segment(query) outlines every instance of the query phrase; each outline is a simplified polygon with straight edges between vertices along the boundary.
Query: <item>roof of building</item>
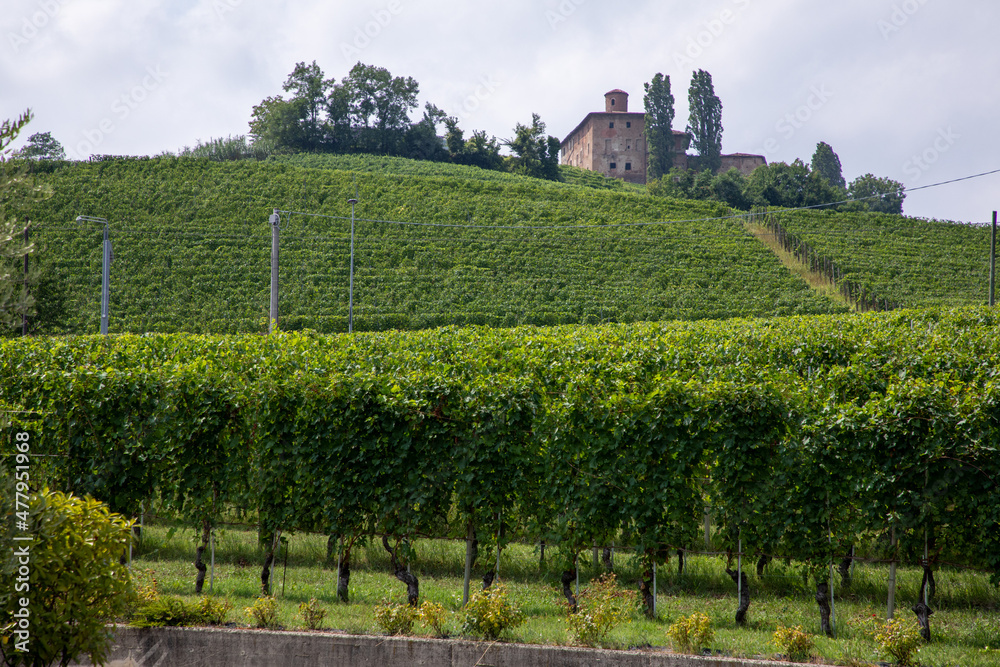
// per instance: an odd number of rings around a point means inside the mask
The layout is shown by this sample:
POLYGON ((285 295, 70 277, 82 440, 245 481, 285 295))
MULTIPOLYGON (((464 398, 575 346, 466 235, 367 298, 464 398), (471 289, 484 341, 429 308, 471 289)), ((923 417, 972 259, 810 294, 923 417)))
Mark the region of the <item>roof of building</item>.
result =
MULTIPOLYGON (((590 112, 584 118, 561 142, 560 146, 564 145, 585 126, 592 116, 602 115, 605 116, 613 116, 616 118, 633 118, 640 117, 644 119, 646 112, 614 112, 600 111, 598 112, 590 112)), ((690 136, 687 132, 676 130, 672 130, 675 136, 679 135, 690 136)))
POLYGON ((612 94, 629 94, 625 91, 617 88, 612 90, 605 93, 605 96, 612 94))

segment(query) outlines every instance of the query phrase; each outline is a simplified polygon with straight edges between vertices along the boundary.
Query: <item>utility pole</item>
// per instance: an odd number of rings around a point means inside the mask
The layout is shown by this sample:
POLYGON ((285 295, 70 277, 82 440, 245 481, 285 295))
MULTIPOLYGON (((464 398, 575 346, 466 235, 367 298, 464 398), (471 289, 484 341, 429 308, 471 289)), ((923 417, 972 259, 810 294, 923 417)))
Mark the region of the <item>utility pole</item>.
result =
MULTIPOLYGON (((27 290, 29 269, 29 254, 28 250, 29 238, 29 224, 26 220, 24 231, 24 239, 25 253, 23 258, 24 280, 25 290, 27 290)), ((22 336, 27 336, 28 328, 28 320, 26 312, 22 314, 22 336)))
POLYGON ((354 276, 354 246, 355 224, 355 206, 358 201, 356 197, 348 200, 348 203, 351 204, 351 223, 350 246, 349 303, 348 333, 353 333, 353 298, 354 276))
POLYGON ((278 297, 279 275, 279 236, 280 216, 278 211, 275 207, 269 219, 272 230, 271 271, 270 295, 268 333, 269 335, 273 333, 278 321, 278 297))
POLYGON ((989 281, 989 306, 995 306, 995 301, 994 297, 995 291, 995 278, 996 256, 997 215, 997 211, 993 211, 991 238, 990 266, 989 281))
POLYGON ((109 237, 109 221, 103 218, 87 216, 78 216, 75 222, 96 222, 103 225, 102 280, 101 313, 101 335, 107 335, 109 322, 109 292, 111 253, 111 243, 109 237))

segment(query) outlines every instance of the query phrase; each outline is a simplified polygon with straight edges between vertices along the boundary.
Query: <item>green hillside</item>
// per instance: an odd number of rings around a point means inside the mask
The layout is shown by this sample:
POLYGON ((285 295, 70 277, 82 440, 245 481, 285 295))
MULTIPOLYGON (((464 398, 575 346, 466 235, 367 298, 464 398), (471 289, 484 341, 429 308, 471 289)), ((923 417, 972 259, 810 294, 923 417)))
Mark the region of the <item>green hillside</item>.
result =
MULTIPOLYGON (((505 183, 522 183, 536 180, 513 174, 470 166, 448 163, 416 160, 398 157, 363 154, 312 154, 300 153, 294 154, 274 155, 268 158, 268 162, 311 168, 358 172, 387 173, 402 175, 446 177, 505 183)), ((550 186, 557 187, 561 185, 574 186, 578 185, 590 188, 624 191, 645 192, 645 186, 628 183, 620 179, 609 178, 598 173, 567 165, 560 165, 560 174, 564 183, 546 182, 550 186)))
POLYGON ((269 288, 271 235, 267 220, 273 208, 282 209, 280 326, 332 332, 347 328, 350 254, 350 206, 346 203, 357 187, 354 304, 355 329, 374 330, 473 323, 500 325, 713 318, 839 312, 845 307, 815 294, 745 230, 740 220, 702 220, 729 214, 722 205, 657 198, 627 190, 608 190, 486 172, 472 168, 411 163, 409 173, 391 173, 400 162, 356 156, 326 160, 325 168, 309 168, 290 163, 220 162, 186 158, 129 159, 55 165, 37 178, 52 185, 55 195, 42 203, 10 205, 12 214, 29 218, 51 270, 69 290, 68 332, 94 332, 99 327, 101 227, 73 223, 78 214, 109 219, 114 257, 111 274, 111 331, 259 332, 266 329, 269 288))
POLYGON ((988 299, 990 232, 988 227, 875 213, 838 213, 814 211, 796 211, 771 215, 771 227, 787 234, 793 247, 805 242, 813 264, 819 267, 833 265, 841 282, 849 282, 875 300, 886 300, 895 307, 935 307, 985 304, 988 299))

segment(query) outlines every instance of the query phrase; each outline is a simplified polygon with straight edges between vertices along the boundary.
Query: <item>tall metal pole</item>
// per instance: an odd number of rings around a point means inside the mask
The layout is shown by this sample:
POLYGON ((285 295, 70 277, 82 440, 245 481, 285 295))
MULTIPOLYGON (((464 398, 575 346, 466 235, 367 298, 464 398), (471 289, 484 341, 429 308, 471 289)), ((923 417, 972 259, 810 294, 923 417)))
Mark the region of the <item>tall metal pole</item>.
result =
POLYGON ((355 206, 358 200, 355 197, 348 200, 352 208, 351 223, 350 246, 350 266, 349 289, 349 309, 348 332, 353 333, 353 298, 354 276, 354 246, 355 224, 355 206))
POLYGON ((105 220, 103 235, 102 287, 101 324, 101 335, 108 335, 109 313, 109 291, 110 271, 111 245, 109 237, 108 223, 105 220))
POLYGON ((994 210, 992 220, 991 245, 990 260, 989 287, 989 305, 994 306, 995 302, 994 298, 995 288, 996 246, 997 224, 997 211, 994 210))
MULTIPOLYGON (((29 269, 29 254, 27 249, 29 242, 29 224, 26 222, 24 230, 24 237, 25 253, 23 258, 24 278, 25 289, 27 289, 29 269)), ((27 314, 22 312, 22 336, 27 336, 28 327, 27 314)))
POLYGON ((279 252, 279 235, 280 217, 278 209, 273 209, 272 215, 268 218, 272 231, 271 267, 270 300, 268 330, 269 335, 273 333, 278 321, 279 252))
POLYGON ((75 218, 77 223, 95 222, 103 225, 102 279, 101 310, 101 335, 108 335, 109 308, 109 285, 110 279, 111 245, 109 237, 109 221, 104 218, 80 215, 75 218))

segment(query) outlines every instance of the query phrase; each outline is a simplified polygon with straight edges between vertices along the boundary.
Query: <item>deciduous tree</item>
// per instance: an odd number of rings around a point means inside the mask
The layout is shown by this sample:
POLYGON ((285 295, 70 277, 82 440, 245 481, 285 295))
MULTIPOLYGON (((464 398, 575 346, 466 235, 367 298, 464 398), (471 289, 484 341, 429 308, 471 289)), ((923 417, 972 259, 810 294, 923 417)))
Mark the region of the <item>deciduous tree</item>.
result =
POLYGON ((881 178, 868 173, 852 181, 848 189, 850 199, 854 200, 853 204, 874 212, 897 214, 901 215, 903 211, 902 205, 905 198, 905 188, 902 183, 888 178, 881 178))
POLYGON ((25 146, 18 150, 13 152, 12 156, 25 159, 44 160, 62 160, 66 159, 66 154, 62 145, 52 137, 50 132, 37 133, 30 136, 25 146))
POLYGON ((412 77, 393 77, 387 69, 358 62, 341 82, 349 96, 349 119, 352 126, 358 133, 357 148, 365 152, 384 154, 397 154, 402 146, 405 133, 409 125, 409 112, 417 106, 418 84, 412 77))
POLYGON ((531 125, 516 124, 514 138, 504 142, 513 152, 515 157, 511 159, 511 172, 552 180, 559 180, 558 158, 560 143, 558 139, 552 136, 545 136, 546 124, 540 120, 539 114, 533 113, 531 125))

